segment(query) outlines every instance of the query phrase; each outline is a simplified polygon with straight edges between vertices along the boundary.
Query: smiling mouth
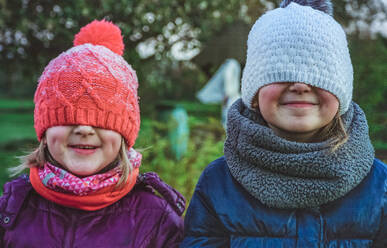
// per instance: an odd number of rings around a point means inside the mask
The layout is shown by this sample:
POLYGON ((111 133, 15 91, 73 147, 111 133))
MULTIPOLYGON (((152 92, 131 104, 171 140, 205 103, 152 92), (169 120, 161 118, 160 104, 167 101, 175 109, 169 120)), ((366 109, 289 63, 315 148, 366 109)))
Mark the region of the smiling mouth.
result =
POLYGON ((291 102, 286 102, 281 104, 287 106, 291 107, 300 108, 310 107, 318 105, 317 103, 301 101, 293 101, 291 102))
POLYGON ((85 149, 90 150, 98 148, 98 146, 88 145, 69 145, 69 147, 79 149, 85 149))
POLYGON ((80 145, 76 144, 78 145, 70 145, 68 146, 72 151, 81 156, 85 156, 94 154, 97 150, 98 150, 99 146, 89 145, 80 145))

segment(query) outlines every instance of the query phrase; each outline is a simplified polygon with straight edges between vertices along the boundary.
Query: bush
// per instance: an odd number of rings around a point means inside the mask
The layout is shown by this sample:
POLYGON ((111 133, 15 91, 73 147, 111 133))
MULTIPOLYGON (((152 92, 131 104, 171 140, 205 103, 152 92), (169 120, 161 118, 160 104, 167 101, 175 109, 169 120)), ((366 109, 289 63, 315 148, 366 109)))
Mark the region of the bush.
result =
POLYGON ((142 124, 140 134, 135 146, 143 155, 142 165, 140 171, 155 171, 166 182, 175 188, 185 196, 188 202, 191 197, 199 176, 204 169, 210 162, 223 155, 224 130, 219 121, 219 120, 211 118, 206 121, 199 121, 194 118, 190 118, 190 124, 191 130, 187 153, 180 161, 176 161, 171 151, 171 146, 167 137, 167 127, 164 123, 145 120, 142 124))

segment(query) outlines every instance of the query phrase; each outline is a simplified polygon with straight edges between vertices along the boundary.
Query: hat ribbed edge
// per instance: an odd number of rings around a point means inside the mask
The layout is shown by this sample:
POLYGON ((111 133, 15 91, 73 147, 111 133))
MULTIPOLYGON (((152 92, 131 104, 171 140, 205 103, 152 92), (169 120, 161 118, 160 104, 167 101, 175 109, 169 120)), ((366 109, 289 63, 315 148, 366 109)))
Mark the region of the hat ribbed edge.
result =
POLYGON ((129 117, 134 113, 117 113, 95 109, 79 108, 74 109, 72 106, 66 106, 53 109, 48 107, 39 107, 40 117, 37 121, 36 119, 35 128, 39 142, 47 129, 54 126, 77 125, 86 125, 115 131, 121 134, 124 138, 129 147, 133 147, 138 134, 140 123, 133 123, 137 121, 129 117), (130 118, 121 118, 124 116, 128 117, 130 118))

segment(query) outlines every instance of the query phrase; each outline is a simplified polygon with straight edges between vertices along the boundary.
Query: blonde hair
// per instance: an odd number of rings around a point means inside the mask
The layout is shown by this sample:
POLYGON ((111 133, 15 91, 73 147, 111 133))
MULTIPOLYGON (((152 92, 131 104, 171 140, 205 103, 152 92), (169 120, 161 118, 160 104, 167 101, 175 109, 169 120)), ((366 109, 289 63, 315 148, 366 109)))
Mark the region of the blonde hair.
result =
MULTIPOLYGON (((17 166, 9 168, 8 170, 11 176, 15 176, 20 173, 27 169, 34 167, 42 167, 46 162, 50 160, 49 157, 49 152, 46 145, 44 143, 43 138, 39 145, 35 150, 28 154, 23 156, 19 157, 21 164, 17 166)), ((130 161, 127 154, 127 146, 123 138, 122 140, 120 148, 117 159, 114 161, 118 160, 122 175, 117 183, 117 187, 122 187, 127 180, 128 180, 129 176, 133 171, 133 166, 130 161)))
POLYGON ((322 141, 323 140, 329 140, 329 144, 331 148, 331 152, 335 152, 340 146, 346 143, 349 137, 344 125, 342 118, 339 113, 338 111, 335 116, 330 123, 321 129, 317 135, 319 135, 322 141))

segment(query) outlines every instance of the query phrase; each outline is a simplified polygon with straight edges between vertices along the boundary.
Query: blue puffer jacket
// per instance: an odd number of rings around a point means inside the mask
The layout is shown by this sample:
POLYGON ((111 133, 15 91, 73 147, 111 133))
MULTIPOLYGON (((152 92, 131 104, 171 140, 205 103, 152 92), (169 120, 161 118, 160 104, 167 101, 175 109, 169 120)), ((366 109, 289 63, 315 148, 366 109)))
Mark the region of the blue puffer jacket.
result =
POLYGON ((340 199, 315 209, 274 209, 266 207, 248 193, 231 175, 224 157, 222 157, 209 165, 201 175, 186 215, 185 222, 185 238, 180 247, 240 247, 279 248, 284 247, 288 248, 299 247, 311 248, 318 247, 337 248, 352 247, 360 248, 367 247, 387 248, 387 166, 380 161, 375 159, 371 172, 359 185, 344 197, 340 199))

